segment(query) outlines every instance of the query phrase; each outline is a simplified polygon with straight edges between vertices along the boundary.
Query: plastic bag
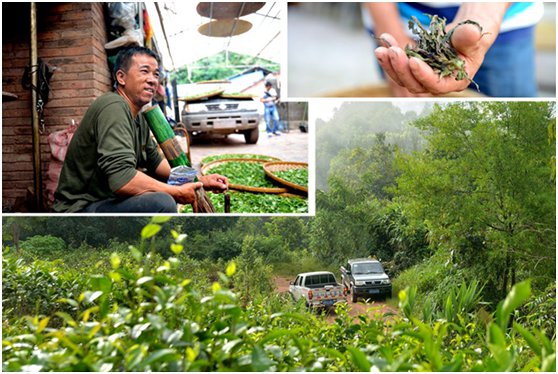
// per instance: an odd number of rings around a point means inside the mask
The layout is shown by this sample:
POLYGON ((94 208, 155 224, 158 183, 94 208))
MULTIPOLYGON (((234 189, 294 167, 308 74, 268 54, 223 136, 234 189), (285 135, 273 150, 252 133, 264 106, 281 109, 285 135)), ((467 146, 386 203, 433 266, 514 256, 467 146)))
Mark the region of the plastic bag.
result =
POLYGON ((122 27, 124 30, 119 37, 105 44, 105 49, 109 50, 128 45, 138 45, 143 46, 143 31, 139 29, 136 21, 137 7, 137 3, 127 2, 129 3, 108 3, 109 14, 112 19, 111 26, 122 27))
POLYGON ((119 26, 127 30, 131 29, 132 30, 136 28, 136 24, 135 17, 137 12, 136 3, 130 2, 116 2, 112 3, 108 3, 109 14, 112 19, 111 26, 119 26))
POLYGON ((48 140, 51 150, 51 157, 47 172, 46 188, 47 198, 47 204, 52 205, 54 201, 54 194, 57 188, 60 174, 67 151, 68 147, 73 136, 78 127, 78 125, 74 123, 63 130, 54 132, 48 136, 48 140))
POLYGON ((63 130, 54 132, 48 135, 48 142, 51 149, 51 154, 54 159, 60 161, 64 161, 66 155, 67 149, 74 134, 77 129, 78 125, 76 124, 72 124, 63 130))

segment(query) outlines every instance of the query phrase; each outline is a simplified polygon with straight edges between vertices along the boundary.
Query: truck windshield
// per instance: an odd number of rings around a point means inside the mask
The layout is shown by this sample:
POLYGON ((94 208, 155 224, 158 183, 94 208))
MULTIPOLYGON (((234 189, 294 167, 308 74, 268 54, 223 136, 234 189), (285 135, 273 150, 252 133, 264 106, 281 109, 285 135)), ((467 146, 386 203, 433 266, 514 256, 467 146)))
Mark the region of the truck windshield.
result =
POLYGON ((365 263, 367 262, 363 263, 357 263, 353 265, 353 273, 356 274, 371 274, 378 273, 380 274, 384 273, 383 266, 379 263, 373 262, 365 263))

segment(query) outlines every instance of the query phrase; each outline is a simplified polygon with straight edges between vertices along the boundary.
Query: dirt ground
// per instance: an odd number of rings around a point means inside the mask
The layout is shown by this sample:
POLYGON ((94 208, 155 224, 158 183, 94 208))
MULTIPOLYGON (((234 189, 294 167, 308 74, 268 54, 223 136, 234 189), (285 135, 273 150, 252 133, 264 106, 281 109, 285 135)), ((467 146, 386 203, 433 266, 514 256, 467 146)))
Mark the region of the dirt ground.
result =
POLYGON ((308 151, 310 134, 301 132, 299 129, 292 129, 288 132, 284 132, 279 136, 275 136, 268 138, 265 132, 265 124, 260 124, 260 133, 258 142, 255 144, 246 144, 243 135, 237 134, 233 134, 226 137, 220 136, 215 136, 195 139, 190 148, 192 163, 194 167, 199 168, 201 160, 205 157, 211 155, 241 153, 261 154, 276 157, 284 161, 304 162, 308 162, 309 155, 308 151))
MULTIPOLYGON (((372 318, 376 315, 381 316, 387 312, 398 313, 397 309, 389 305, 383 301, 374 301, 366 302, 360 299, 358 303, 352 303, 347 295, 347 300, 349 307, 349 315, 354 317, 356 323, 358 315, 366 314, 372 318)), ((288 292, 289 284, 294 279, 279 276, 275 276, 273 279, 276 290, 279 293, 288 292)), ((331 312, 327 318, 330 323, 334 322, 335 317, 334 312, 331 312)))

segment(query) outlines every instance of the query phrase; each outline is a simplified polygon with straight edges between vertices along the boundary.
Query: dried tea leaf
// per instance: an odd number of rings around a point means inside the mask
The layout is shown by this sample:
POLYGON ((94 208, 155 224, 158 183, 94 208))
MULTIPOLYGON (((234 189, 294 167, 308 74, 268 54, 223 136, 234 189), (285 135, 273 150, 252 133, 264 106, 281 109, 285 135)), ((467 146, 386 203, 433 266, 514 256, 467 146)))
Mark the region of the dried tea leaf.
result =
POLYGON ((478 27, 483 36, 482 28, 476 21, 467 20, 459 23, 453 28, 446 33, 446 19, 435 15, 430 15, 426 14, 430 19, 430 24, 427 30, 413 15, 411 18, 408 25, 412 33, 418 36, 416 46, 406 46, 405 50, 408 57, 416 57, 422 60, 426 63, 442 78, 449 76, 453 76, 456 80, 461 80, 466 79, 473 83, 479 92, 479 85, 470 78, 465 70, 465 61, 460 58, 451 43, 451 37, 458 26, 465 24, 471 24, 478 27))

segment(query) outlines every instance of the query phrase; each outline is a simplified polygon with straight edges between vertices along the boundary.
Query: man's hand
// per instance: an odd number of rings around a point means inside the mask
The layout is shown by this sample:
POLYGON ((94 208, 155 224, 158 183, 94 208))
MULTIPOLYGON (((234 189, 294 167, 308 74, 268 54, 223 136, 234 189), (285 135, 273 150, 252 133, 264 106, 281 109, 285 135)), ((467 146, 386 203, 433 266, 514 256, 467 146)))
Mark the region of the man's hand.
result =
POLYGON ((195 191, 204 185, 200 182, 196 182, 192 183, 186 183, 182 185, 176 186, 171 186, 172 190, 172 195, 175 200, 176 201, 181 204, 196 204, 197 200, 196 199, 195 191))
MULTIPOLYGON (((482 64, 485 55, 497 37, 502 20, 509 4, 504 2, 498 3, 471 3, 467 2, 461 6, 452 23, 447 25, 447 30, 451 30, 459 23, 466 20, 474 20, 483 27, 482 33, 477 26, 470 24, 463 24, 457 27, 451 37, 452 44, 458 53, 459 57, 465 61, 465 69, 468 75, 472 80, 482 64)), ((413 94, 430 94, 439 95, 461 91, 467 88, 470 82, 466 79, 457 81, 451 76, 441 78, 423 61, 415 57, 409 58, 393 36, 388 33, 384 33, 378 37, 387 41, 391 46, 383 46, 376 49, 375 54, 381 66, 393 81, 413 94)))
POLYGON ((228 189, 228 178, 224 176, 217 174, 209 174, 211 175, 202 176, 198 178, 203 184, 204 189, 210 190, 214 192, 226 192, 228 189))

